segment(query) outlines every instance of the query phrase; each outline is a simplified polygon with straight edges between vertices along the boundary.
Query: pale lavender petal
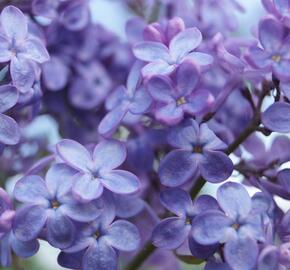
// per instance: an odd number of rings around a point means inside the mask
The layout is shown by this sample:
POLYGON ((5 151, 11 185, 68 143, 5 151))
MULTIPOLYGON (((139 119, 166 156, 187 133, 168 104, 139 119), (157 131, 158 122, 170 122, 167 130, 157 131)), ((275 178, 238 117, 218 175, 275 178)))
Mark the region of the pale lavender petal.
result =
POLYGON ((247 61, 253 66, 256 68, 268 68, 272 65, 271 54, 257 47, 251 47, 250 49, 249 47, 249 52, 246 56, 247 61))
POLYGON ((290 60, 285 60, 278 63, 274 63, 273 66, 273 72, 276 77, 281 80, 289 80, 290 78, 290 70, 289 72, 290 66, 290 60))
POLYGON ((198 169, 196 161, 192 156, 192 154, 190 151, 180 150, 174 150, 164 157, 161 162, 158 173, 160 178, 161 183, 166 186, 172 187, 176 187, 181 185, 192 179, 193 180, 196 176, 198 172, 198 169))
POLYGON ((9 38, 18 40, 22 40, 27 36, 28 28, 27 20, 24 14, 17 8, 13 6, 7 6, 2 10, 1 15, 1 24, 3 29, 5 33, 9 38))
POLYGON ((40 203, 45 205, 48 201, 50 199, 50 195, 48 192, 45 182, 40 176, 34 175, 28 175, 19 180, 16 184, 14 190, 14 197, 19 201, 23 203, 40 203))
POLYGON ((272 105, 263 113, 262 118, 262 123, 269 129, 273 131, 284 133, 286 133, 290 132, 290 104, 283 102, 277 102, 272 105))
POLYGON ((168 49, 164 44, 157 42, 140 42, 134 46, 133 51, 134 54, 138 59, 149 62, 158 60, 162 60, 166 62, 170 61, 170 57, 168 49))
POLYGON ((217 192, 217 199, 220 206, 226 214, 234 220, 236 220, 240 218, 242 219, 246 217, 249 213, 251 209, 251 199, 247 191, 244 186, 238 183, 232 182, 228 182, 219 187, 219 188, 217 192))
POLYGON ((26 241, 24 242, 17 239, 14 235, 15 234, 11 234, 11 238, 10 239, 11 243, 11 247, 16 255, 22 258, 28 258, 34 255, 38 252, 39 248, 39 242, 36 240, 26 241))
POLYGON ((78 170, 80 170, 84 172, 89 172, 88 166, 91 164, 92 160, 91 154, 89 152, 86 148, 77 142, 72 140, 66 139, 65 139, 61 141, 56 145, 57 153, 65 163, 78 170))
POLYGON ((129 194, 134 193, 139 190, 140 186, 140 183, 138 178, 133 174, 129 172, 121 170, 113 170, 113 171, 106 173, 102 174, 100 180, 101 182, 106 188, 115 193, 122 194, 129 194))
POLYGON ((152 99, 150 95, 144 88, 140 89, 135 93, 134 99, 131 103, 129 107, 129 111, 133 114, 142 114, 146 112, 150 107, 152 103, 152 99))
POLYGON ((121 85, 122 86, 117 87, 112 93, 106 100, 105 105, 107 110, 113 110, 113 109, 121 104, 122 101, 126 99, 126 94, 125 96, 126 89, 125 87, 121 85))
POLYGON ((6 145, 14 145, 18 143, 20 139, 20 131, 18 125, 14 119, 10 117, 0 113, 0 142, 6 145))
POLYGON ((177 60, 183 57, 189 53, 199 46, 202 40, 202 35, 200 31, 196 28, 189 28, 185 30, 176 35, 171 41, 169 47, 170 53, 173 58, 177 60))
POLYGON ((203 213, 204 211, 213 210, 220 210, 220 208, 216 199, 211 196, 207 195, 200 195, 194 202, 194 206, 193 204, 195 214, 203 213))
POLYGON ((157 120, 169 125, 175 125, 177 124, 183 119, 184 115, 182 108, 176 105, 175 101, 174 103, 171 103, 160 108, 155 111, 155 116, 157 120))
POLYGON ((251 270, 255 266, 257 259, 259 250, 256 241, 251 238, 237 238, 235 239, 230 241, 225 244, 224 253, 226 261, 233 269, 238 270, 251 270))
POLYGON ((227 155, 222 152, 205 150, 200 161, 199 166, 201 174, 207 181, 214 183, 218 183, 227 180, 231 175, 233 171, 233 164, 231 160, 227 155))
POLYGON ((170 81, 167 76, 163 76, 159 75, 159 76, 152 76, 148 82, 148 90, 154 100, 167 103, 173 102, 173 98, 171 97, 173 90, 174 92, 173 86, 172 86, 170 81))
POLYGON ((202 68, 206 68, 210 67, 213 63, 214 62, 214 58, 210 55, 205 53, 199 52, 194 52, 187 55, 185 59, 189 59, 194 62, 197 66, 201 66, 202 68))
POLYGON ((152 234, 152 241, 154 245, 160 248, 167 249, 175 249, 182 245, 185 241, 187 238, 191 228, 190 227, 192 226, 186 224, 184 219, 177 218, 175 217, 170 217, 172 218, 167 218, 160 222, 155 228, 152 234))
POLYGON ((126 251, 133 251, 137 249, 140 244, 140 235, 136 226, 129 222, 124 220, 118 220, 109 226, 107 233, 104 237, 105 241, 111 246, 117 249, 117 250, 126 251))
POLYGON ((10 61, 13 56, 13 54, 11 50, 10 49, 10 45, 9 41, 6 36, 3 36, 0 32, 0 62, 6 62, 10 61))
POLYGON ((274 270, 279 269, 279 265, 278 267, 279 261, 279 250, 274 246, 266 246, 261 252, 258 259, 258 270, 274 270))
POLYGON ((11 108, 17 103, 19 95, 17 90, 14 86, 10 85, 3 85, 1 86, 0 87, 0 113, 2 113, 6 111, 11 108))
POLYGON ((154 75, 168 75, 172 73, 175 70, 176 66, 172 64, 172 65, 162 60, 155 60, 154 62, 150 63, 143 67, 142 72, 143 77, 150 77, 154 75))
POLYGON ((99 170, 111 170, 116 168, 122 164, 125 160, 127 155, 126 148, 124 144, 118 141, 114 140, 107 140, 101 142, 94 148, 93 157, 93 163, 94 169, 99 170))

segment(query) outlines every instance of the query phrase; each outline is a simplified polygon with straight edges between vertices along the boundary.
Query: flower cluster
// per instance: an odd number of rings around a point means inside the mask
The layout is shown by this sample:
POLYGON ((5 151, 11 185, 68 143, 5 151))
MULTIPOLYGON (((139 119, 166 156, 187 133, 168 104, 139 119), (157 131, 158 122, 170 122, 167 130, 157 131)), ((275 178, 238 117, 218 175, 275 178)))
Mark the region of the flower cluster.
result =
POLYGON ((290 268, 290 150, 290 140, 287 134, 290 130, 290 12, 288 0, 261 0, 266 13, 259 21, 252 37, 239 37, 233 32, 239 28, 236 13, 247 12, 237 0, 123 0, 118 4, 135 15, 126 24, 126 40, 108 30, 106 25, 92 22, 89 0, 10 0, 0 4, 0 183, 5 189, 0 188, 0 266, 22 268, 22 260, 37 254, 42 240, 59 251, 57 262, 62 267, 79 270, 144 270, 149 269, 182 270, 184 264, 197 265, 198 269, 213 270, 282 270, 290 268), (46 127, 48 118, 53 127, 46 127))

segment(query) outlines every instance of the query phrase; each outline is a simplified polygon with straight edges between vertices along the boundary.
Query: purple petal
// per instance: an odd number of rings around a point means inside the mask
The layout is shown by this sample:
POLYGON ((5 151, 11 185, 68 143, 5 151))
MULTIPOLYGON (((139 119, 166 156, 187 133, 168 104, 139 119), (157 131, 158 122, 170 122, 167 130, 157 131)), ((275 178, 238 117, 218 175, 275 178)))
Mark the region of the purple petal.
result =
POLYGON ((0 113, 3 113, 14 106, 17 103, 18 99, 18 93, 17 89, 13 86, 9 85, 4 85, 0 86, 0 105, 1 103, 0 109, 0 113))
POLYGON ((156 110, 155 115, 156 119, 159 121, 168 125, 175 125, 177 124, 183 119, 184 115, 182 108, 179 106, 177 106, 175 102, 173 102, 171 103, 166 105, 156 110))
POLYGON ((14 189, 14 195, 17 200, 24 203, 34 203, 47 204, 47 203, 50 198, 46 185, 44 181, 40 176, 34 175, 30 175, 24 177, 17 182, 14 189))
POLYGON ((238 183, 232 182, 228 182, 219 187, 219 188, 217 192, 217 199, 220 206, 227 215, 233 219, 236 220, 240 218, 242 219, 246 217, 249 213, 251 209, 251 199, 247 191, 244 187, 244 186, 238 183))
POLYGON ((0 142, 6 145, 14 145, 18 143, 20 139, 20 131, 18 125, 14 119, 10 117, 0 113, 0 142))
POLYGON ((77 142, 72 140, 66 139, 65 139, 61 141, 56 145, 57 152, 63 160, 66 163, 74 168, 85 172, 89 172, 88 167, 91 164, 92 160, 91 155, 87 149, 83 146, 77 142))
POLYGON ((143 67, 142 72, 143 77, 150 77, 154 75, 168 75, 172 73, 175 69, 175 65, 171 65, 166 62, 162 60, 155 60, 154 62, 150 63, 143 67))
POLYGON ((279 250, 274 246, 266 246, 261 252, 259 256, 258 262, 258 266, 257 270, 274 270, 279 269, 279 265, 278 267, 279 261, 279 250))
POLYGON ((47 210, 41 206, 35 205, 27 205, 17 210, 16 215, 14 220, 13 229, 16 237, 20 240, 25 241, 29 241, 37 238, 39 234, 42 230, 47 220, 47 210))
POLYGON ((149 62, 153 62, 157 60, 162 60, 166 62, 168 62, 170 59, 168 48, 163 44, 158 42, 140 42, 134 46, 133 51, 134 54, 138 59, 149 62))
POLYGON ((187 55, 185 59, 188 59, 194 62, 197 66, 201 66, 202 68, 206 68, 210 67, 213 63, 214 62, 214 58, 210 55, 205 53, 199 52, 194 52, 187 55))
POLYGON ((266 18, 260 21, 259 26, 259 39, 264 48, 269 51, 274 51, 279 50, 282 43, 282 41, 284 37, 284 28, 282 24, 277 20, 271 17, 272 18, 266 18))
POLYGON ((57 259, 59 265, 66 268, 78 270, 82 268, 81 267, 82 260, 79 259, 82 258, 83 258, 84 252, 85 251, 81 251, 81 252, 74 253, 70 253, 60 252, 57 259))
POLYGON ((284 189, 285 188, 290 194, 290 169, 284 169, 280 171, 279 171, 277 176, 279 183, 281 183, 284 189))
POLYGON ((179 218, 173 217, 169 218, 167 218, 159 223, 155 228, 152 234, 152 241, 154 245, 160 248, 167 249, 175 249, 182 245, 185 241, 187 238, 190 231, 190 225, 186 225, 185 220, 179 218))
POLYGON ((5 36, 0 33, 0 62, 6 62, 10 61, 13 56, 13 54, 11 50, 10 49, 10 43, 6 36, 5 36))
POLYGON ((278 63, 274 63, 273 68, 273 72, 276 77, 281 80, 289 80, 290 78, 290 70, 289 72, 290 66, 290 60, 282 60, 282 61, 278 63))
POLYGON ((268 68, 272 65, 271 54, 257 47, 251 47, 250 49, 249 47, 249 52, 246 56, 247 61, 253 66, 256 68, 262 68, 260 69, 268 68))
POLYGON ((116 215, 121 218, 128 218, 133 217, 140 213, 144 208, 145 207, 145 203, 143 200, 136 196, 114 194, 114 199, 116 207, 116 215))
POLYGON ((119 86, 112 92, 106 100, 105 105, 107 110, 112 110, 123 102, 126 98, 126 88, 123 86, 119 86))
POLYGON ((199 46, 202 40, 202 35, 200 31, 196 28, 190 28, 181 32, 174 37, 171 41, 169 47, 170 52, 171 56, 173 56, 174 59, 178 59, 183 57, 187 54, 192 51, 199 46))
POLYGON ((171 187, 176 187, 181 185, 197 176, 198 170, 196 160, 192 157, 192 153, 188 151, 180 150, 171 151, 161 162, 158 173, 159 173, 160 180, 163 185, 171 187))
POLYGON ((201 213, 205 211, 212 210, 220 210, 220 208, 216 199, 211 196, 207 195, 201 195, 195 200, 193 205, 195 214, 197 214, 201 213))
POLYGON ((237 238, 235 239, 230 241, 225 244, 224 253, 226 261, 233 269, 238 270, 251 270, 255 266, 258 255, 258 246, 256 242, 256 241, 251 238, 237 238))
POLYGON ((53 246, 57 248, 64 249, 70 247, 75 239, 76 231, 76 229, 72 221, 61 213, 60 211, 56 210, 57 211, 52 211, 47 220, 47 241, 53 246))
POLYGON ((179 216, 183 216, 185 217, 187 212, 191 210, 193 206, 192 201, 188 193, 185 191, 181 189, 177 188, 172 188, 161 192, 160 196, 161 202, 166 209, 179 216))
POLYGON ((74 182, 73 179, 77 172, 76 170, 70 167, 65 164, 55 164, 51 166, 47 172, 45 179, 47 187, 47 188, 52 196, 56 196, 58 198, 62 197, 70 191, 74 182))
POLYGON ((82 269, 85 270, 117 270, 118 267, 117 262, 117 255, 113 248, 109 246, 104 242, 106 241, 96 241, 85 253, 82 262, 82 269))
POLYGON ((192 92, 196 87, 199 80, 200 76, 199 72, 195 65, 190 61, 184 61, 179 67, 177 70, 177 87, 180 94, 185 95, 186 95, 192 92))
POLYGON ((137 249, 140 244, 140 236, 137 227, 131 223, 127 221, 123 220, 118 220, 113 223, 108 230, 107 234, 104 237, 105 241, 111 246, 117 249, 117 250, 126 251, 133 251, 137 249))
POLYGON ((157 101, 168 103, 173 101, 173 99, 171 96, 172 92, 174 91, 170 81, 167 76, 163 76, 159 75, 161 76, 152 76, 148 82, 148 90, 152 97, 157 101))
POLYGON ((290 104, 283 102, 277 102, 272 105, 263 113, 262 117, 262 121, 265 126, 266 127, 273 131, 284 133, 286 133, 290 132, 290 104))
POLYGON ((7 36, 12 39, 20 40, 20 41, 24 39, 27 35, 28 29, 27 20, 24 14, 17 8, 13 6, 7 6, 2 10, 1 15, 1 24, 4 31, 7 36))
POLYGON ((67 84, 70 70, 69 69, 63 62, 60 58, 56 57, 51 57, 50 61, 47 62, 43 64, 42 68, 43 70, 43 74, 45 85, 49 90, 54 91, 58 91, 64 88, 67 84))
POLYGON ((135 94, 134 99, 131 103, 129 107, 130 112, 133 114, 142 114, 146 112, 150 107, 152 103, 152 99, 148 92, 144 89, 139 89, 135 94))
POLYGON ((11 238, 11 246, 13 250, 14 253, 18 256, 22 258, 28 258, 34 255, 38 252, 39 248, 39 243, 37 240, 27 241, 25 242, 18 240, 12 233, 11 238))
POLYGON ((111 170, 116 168, 122 164, 125 160, 127 155, 126 150, 126 148, 124 144, 118 141, 114 140, 106 140, 108 141, 103 141, 98 144, 95 148, 93 154, 93 161, 95 169, 97 170, 101 169, 102 170, 111 170))
POLYGON ((197 242, 191 237, 189 237, 189 248, 193 256, 200 259, 206 259, 213 255, 217 250, 219 246, 219 244, 209 245, 202 245, 197 242))
POLYGON ((21 57, 32 60, 38 63, 43 63, 49 60, 49 55, 45 47, 41 41, 35 38, 28 38, 30 39, 26 39, 24 43, 22 44, 21 49, 18 55, 21 57))
POLYGON ((101 213, 103 209, 98 204, 96 201, 91 202, 87 203, 83 203, 76 201, 72 200, 72 202, 61 205, 60 210, 61 210, 63 214, 67 216, 73 220, 81 222, 90 222, 96 219, 101 213))
POLYGON ((224 181, 230 177, 233 171, 233 164, 231 160, 227 155, 222 152, 205 150, 203 154, 199 164, 201 175, 208 181, 214 183, 218 183, 224 181))
POLYGON ((109 135, 115 131, 118 127, 122 121, 128 110, 129 109, 121 105, 117 107, 105 115, 105 116, 102 120, 99 125, 98 130, 101 135, 109 135))
POLYGON ((35 73, 34 69, 32 65, 29 61, 22 59, 21 59, 14 57, 11 62, 10 67, 10 71, 13 82, 13 85, 17 87, 20 91, 25 92, 29 91, 31 88, 35 80, 35 73))
POLYGON ((138 85, 141 79, 141 72, 142 62, 137 60, 131 69, 127 79, 127 85, 126 83, 127 89, 130 93, 134 93, 137 88, 138 85))
POLYGON ((129 172, 121 170, 113 170, 113 171, 106 173, 102 174, 100 180, 105 187, 111 191, 118 194, 128 194, 135 193, 140 187, 140 183, 138 178, 133 174, 129 172))
POLYGON ((169 41, 170 40, 179 33, 185 30, 185 24, 182 18, 178 17, 171 18, 168 22, 166 30, 166 38, 167 36, 169 41))
POLYGON ((91 201, 101 196, 103 192, 103 187, 99 180, 98 179, 94 179, 91 175, 87 174, 83 174, 85 175, 79 175, 74 185, 72 190, 75 197, 85 202, 91 201))
POLYGON ((219 242, 224 239, 226 233, 228 229, 232 224, 232 221, 220 211, 206 211, 197 216, 194 220, 192 224, 192 235, 195 240, 200 244, 205 245, 211 245, 219 242))

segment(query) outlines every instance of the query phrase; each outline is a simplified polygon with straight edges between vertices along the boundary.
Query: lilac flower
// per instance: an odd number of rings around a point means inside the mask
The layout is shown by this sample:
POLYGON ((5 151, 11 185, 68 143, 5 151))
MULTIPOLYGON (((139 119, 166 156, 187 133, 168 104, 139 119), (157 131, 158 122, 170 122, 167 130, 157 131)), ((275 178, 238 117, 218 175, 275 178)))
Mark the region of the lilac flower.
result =
POLYGON ((115 169, 123 163, 126 158, 126 148, 122 143, 115 141, 106 141, 100 142, 94 149, 92 154, 83 145, 71 140, 63 140, 56 145, 58 154, 65 163, 79 172, 76 178, 76 181, 72 188, 74 195, 78 198, 84 201, 89 201, 99 197, 103 194, 104 187, 115 193, 122 194, 131 194, 135 192, 139 189, 139 180, 135 175, 127 171, 115 169))
POLYGON ((16 237, 23 241, 29 241, 37 238, 44 228, 46 228, 45 236, 48 242, 52 245, 59 248, 66 248, 71 246, 76 236, 76 228, 73 221, 84 222, 88 222, 94 220, 101 212, 97 202, 81 203, 73 198, 70 193, 73 182, 72 180, 77 171, 63 164, 56 164, 49 169, 46 175, 45 182, 40 176, 32 175, 26 176, 17 182, 14 191, 14 195, 16 199, 25 204, 21 208, 17 210, 13 226, 16 237))
POLYGON ((274 18, 270 17, 262 20, 259 25, 259 40, 262 46, 262 48, 255 46, 249 48, 249 52, 246 56, 248 61, 256 68, 264 69, 272 71, 277 78, 282 80, 286 80, 290 78, 290 74, 289 70, 290 66, 289 45, 289 36, 285 37, 286 33, 283 24, 274 18))
POLYGON ((225 154, 222 151, 226 146, 208 127, 205 123, 199 126, 196 121, 191 119, 182 125, 172 130, 168 138, 169 144, 178 149, 172 151, 163 158, 160 164, 159 171, 160 180, 163 185, 173 187, 182 185, 191 179, 196 178, 201 174, 205 180, 216 183, 226 180, 231 174, 233 170, 233 165, 231 159, 225 154))
POLYGON ((231 182, 227 182, 218 189, 217 196, 217 200, 220 207, 224 212, 218 211, 206 211, 202 213, 193 221, 192 228, 192 233, 193 237, 199 244, 206 245, 221 243, 225 243, 224 250, 225 261, 228 263, 233 270, 252 270, 256 263, 259 251, 258 245, 257 241, 265 242, 265 234, 263 228, 262 218, 260 209, 255 207, 254 206, 249 195, 244 187, 237 183, 231 182))
POLYGON ((105 135, 109 135, 113 133, 118 127, 122 121, 129 113, 135 115, 141 115, 147 111, 151 105, 152 100, 150 96, 141 84, 140 69, 140 63, 136 63, 132 68, 128 77, 126 87, 122 86, 118 87, 109 97, 106 101, 106 107, 109 111, 100 123, 98 130, 100 134, 105 135))
POLYGON ((194 64, 189 61, 184 61, 178 68, 176 74, 176 87, 174 86, 172 81, 167 77, 159 75, 159 76, 152 76, 148 83, 148 89, 152 97, 157 103, 157 108, 155 111, 155 116, 157 120, 169 125, 174 125, 180 123, 186 113, 193 116, 202 114, 209 108, 213 101, 213 97, 209 91, 204 89, 197 89, 200 74, 194 64))
POLYGON ((141 42, 135 45, 133 49, 134 54, 137 59, 147 62, 149 62, 142 70, 142 75, 145 77, 160 74, 169 74, 175 70, 183 61, 189 59, 199 66, 205 67, 211 65, 214 59, 209 55, 205 53, 199 52, 192 52, 202 43, 202 34, 197 28, 193 28, 183 29, 184 23, 182 29, 177 33, 173 33, 176 35, 172 35, 169 45, 165 44, 160 41, 147 41, 141 42))
POLYGON ((13 205, 11 200, 9 196, 6 192, 6 191, 1 188, 0 189, 0 239, 8 232, 11 230, 12 226, 12 221, 14 217, 15 213, 15 212, 13 209, 13 205))
POLYGON ((35 79, 36 68, 35 63, 43 63, 49 59, 48 53, 41 40, 32 35, 28 31, 28 22, 25 16, 18 8, 11 6, 6 6, 1 13, 1 24, 2 28, 0 34, 1 45, 0 62, 6 62, 10 61, 10 71, 13 83, 20 91, 25 92, 31 88, 35 79))
POLYGON ((0 87, 0 143, 7 145, 13 145, 18 143, 20 139, 20 133, 19 128, 15 120, 9 116, 2 114, 11 108, 17 103, 19 95, 17 89, 14 87, 10 85, 3 85, 1 86, 0 87))
POLYGON ((290 14, 289 5, 288 1, 282 0, 263 0, 262 2, 267 10, 272 14, 278 18, 286 27, 290 27, 290 14))
POLYGON ((187 192, 177 188, 172 188, 161 193, 161 202, 165 208, 172 212, 177 216, 167 218, 161 221, 155 228, 152 235, 152 241, 155 246, 166 249, 175 249, 179 247, 188 239, 189 241, 189 246, 193 255, 202 258, 206 258, 214 253, 217 248, 217 245, 211 245, 204 247, 200 245, 192 238, 191 229, 191 224, 196 216, 206 210, 219 210, 219 207, 215 199, 206 195, 199 196, 196 201, 193 202, 187 192))
POLYGON ((81 252, 82 258, 79 262, 81 270, 97 270, 101 269, 106 270, 117 270, 118 268, 117 261, 118 251, 133 251, 137 249, 140 243, 140 236, 137 227, 130 222, 123 220, 118 220, 113 222, 115 216, 113 209, 107 207, 106 211, 97 219, 83 229, 80 233, 76 242, 72 247, 65 250, 60 255, 58 259, 59 263, 65 267, 73 267, 75 270, 75 256, 81 252))

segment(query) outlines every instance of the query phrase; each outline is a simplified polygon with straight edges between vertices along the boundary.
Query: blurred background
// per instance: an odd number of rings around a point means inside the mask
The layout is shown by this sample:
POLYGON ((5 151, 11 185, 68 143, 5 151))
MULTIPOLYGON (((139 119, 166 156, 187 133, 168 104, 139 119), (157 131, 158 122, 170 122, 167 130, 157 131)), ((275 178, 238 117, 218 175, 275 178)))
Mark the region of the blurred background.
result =
MULTIPOLYGON (((101 24, 106 28, 119 36, 124 42, 126 38, 125 31, 125 27, 127 20, 135 16, 122 4, 122 0, 91 0, 91 11, 94 22, 101 24)), ((260 0, 242 0, 241 3, 245 8, 247 12, 238 14, 239 18, 240 26, 239 30, 233 34, 243 36, 250 36, 254 30, 253 28, 257 23, 260 17, 263 16, 263 9, 260 0)), ((57 266, 57 258, 58 252, 55 248, 50 247, 48 243, 42 242, 40 250, 37 255, 25 262, 25 270, 58 270, 65 269, 57 266)), ((27 136, 30 137, 44 137, 49 143, 53 144, 57 142, 59 138, 57 123, 51 118, 42 115, 35 119, 26 130, 27 136)), ((214 193, 217 187, 209 185, 205 187, 204 192, 210 193, 208 192, 214 193)), ((188 266, 184 265, 184 269, 196 270, 201 269, 202 266, 188 266)), ((14 268, 0 268, 2 270, 11 270, 14 268)), ((240 179, 233 179, 238 181, 240 179)))

